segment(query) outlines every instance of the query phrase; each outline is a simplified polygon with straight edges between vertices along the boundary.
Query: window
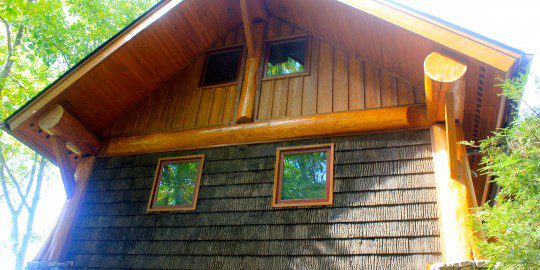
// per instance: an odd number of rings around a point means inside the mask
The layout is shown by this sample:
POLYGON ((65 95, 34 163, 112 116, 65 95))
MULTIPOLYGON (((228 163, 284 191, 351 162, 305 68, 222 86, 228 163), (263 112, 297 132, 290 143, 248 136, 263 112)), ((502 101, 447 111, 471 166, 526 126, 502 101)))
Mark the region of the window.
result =
POLYGON ((273 199, 272 203, 273 207, 304 206, 313 206, 332 205, 333 201, 333 167, 334 145, 332 144, 305 147, 283 148, 278 148, 276 156, 276 165, 274 189, 273 199))
POLYGON ((308 54, 307 56, 308 41, 308 37, 290 40, 272 42, 268 44, 265 77, 279 76, 298 73, 302 73, 307 70, 308 70, 307 65, 308 54))
POLYGON ((237 81, 238 74, 240 69, 243 49, 242 47, 234 47, 236 48, 231 48, 208 52, 206 55, 203 71, 200 82, 200 86, 205 86, 228 83, 237 81))
POLYGON ((197 202, 198 192, 204 159, 204 155, 198 155, 196 156, 190 156, 160 159, 157 166, 148 209, 150 211, 164 211, 187 210, 195 210, 197 202))

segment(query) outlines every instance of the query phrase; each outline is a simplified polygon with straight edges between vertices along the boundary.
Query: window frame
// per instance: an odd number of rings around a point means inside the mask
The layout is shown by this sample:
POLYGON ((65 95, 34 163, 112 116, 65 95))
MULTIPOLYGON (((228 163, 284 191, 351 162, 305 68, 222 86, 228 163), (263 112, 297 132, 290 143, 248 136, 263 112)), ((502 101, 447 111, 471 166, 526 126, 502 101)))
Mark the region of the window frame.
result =
POLYGON ((152 212, 177 211, 192 211, 196 209, 198 199, 198 195, 204 162, 205 154, 184 156, 162 158, 158 159, 158 162, 155 173, 149 200, 148 203, 147 211, 152 212), (158 188, 161 181, 162 168, 165 164, 176 163, 183 163, 186 162, 199 162, 195 184, 193 196, 193 200, 192 204, 188 205, 173 205, 159 206, 155 205, 159 188, 158 188))
POLYGON ((274 182, 272 203, 272 207, 276 208, 291 207, 323 206, 329 206, 333 205, 334 189, 334 146, 333 142, 328 144, 322 144, 306 146, 285 147, 277 148, 276 155, 274 182), (283 178, 283 164, 285 155, 290 154, 321 152, 327 152, 326 161, 326 198, 291 200, 281 200, 281 189, 283 178))
POLYGON ((201 72, 199 76, 199 80, 198 87, 200 88, 205 87, 209 87, 234 83, 238 83, 242 75, 241 73, 244 67, 245 53, 245 45, 235 45, 231 46, 214 49, 208 50, 206 51, 202 68, 201 72), (210 55, 218 53, 222 53, 230 51, 239 50, 240 50, 240 55, 238 60, 239 62, 237 70, 237 75, 235 79, 230 81, 217 83, 204 84, 205 77, 208 66, 208 62, 210 55))
POLYGON ((269 39, 265 41, 265 53, 263 65, 263 74, 262 79, 264 80, 284 78, 297 76, 310 75, 311 55, 311 36, 308 34, 301 34, 303 35, 292 36, 281 38, 269 39), (267 75, 268 67, 268 63, 270 56, 270 49, 271 45, 285 43, 299 40, 304 40, 305 44, 305 57, 304 70, 300 72, 291 73, 287 74, 270 76, 267 75))

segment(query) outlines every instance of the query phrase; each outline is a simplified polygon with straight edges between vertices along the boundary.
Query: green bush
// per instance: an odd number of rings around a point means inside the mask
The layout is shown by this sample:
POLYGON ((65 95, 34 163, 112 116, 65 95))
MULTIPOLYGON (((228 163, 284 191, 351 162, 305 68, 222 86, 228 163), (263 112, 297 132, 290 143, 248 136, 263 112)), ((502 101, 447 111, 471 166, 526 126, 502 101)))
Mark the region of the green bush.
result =
MULTIPOLYGON (((540 118, 537 108, 532 108, 526 103, 522 103, 526 112, 522 112, 511 125, 495 133, 475 146, 471 143, 466 143, 470 146, 478 147, 482 155, 481 163, 484 167, 481 172, 490 175, 493 182, 500 187, 500 191, 492 203, 492 208, 486 203, 473 214, 473 224, 483 237, 478 240, 480 252, 491 260, 491 267, 498 263, 496 269, 540 269, 540 214, 539 210, 540 202, 540 118)), ((523 75, 517 78, 504 81, 501 85, 506 97, 517 104, 521 101, 523 90, 527 77, 523 75)))

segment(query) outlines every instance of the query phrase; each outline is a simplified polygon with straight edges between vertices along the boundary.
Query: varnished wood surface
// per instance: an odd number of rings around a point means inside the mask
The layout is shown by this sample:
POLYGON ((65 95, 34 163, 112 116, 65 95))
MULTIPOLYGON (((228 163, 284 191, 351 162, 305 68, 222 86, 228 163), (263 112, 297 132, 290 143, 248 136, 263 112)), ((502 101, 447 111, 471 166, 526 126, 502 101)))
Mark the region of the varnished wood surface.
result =
POLYGON ((418 87, 403 79, 340 48, 308 33, 282 20, 271 17, 266 34, 266 40, 273 40, 306 34, 310 40, 308 53, 309 61, 308 69, 299 75, 293 74, 271 78, 264 78, 261 84, 256 118, 257 120, 276 119, 288 116, 309 115, 333 112, 348 111, 369 108, 380 108, 404 105, 424 104, 425 95, 422 86, 418 87))
POLYGON ((99 150, 101 146, 101 142, 96 137, 96 136, 88 131, 83 124, 74 117, 61 106, 59 105, 53 105, 50 109, 40 116, 39 127, 50 135, 55 135, 65 142, 72 151, 80 155, 96 154, 99 150))
MULTIPOLYGON (((204 64, 205 54, 201 54, 190 64, 149 96, 136 105, 114 123, 107 136, 114 136, 180 129, 196 128, 231 123, 236 113, 241 86, 238 82, 222 84, 204 87, 199 87, 199 80, 204 64)), ((229 47, 244 44, 243 27, 239 27, 228 33, 226 37, 213 44, 213 48, 229 47)), ((238 77, 241 82, 243 71, 243 60, 240 64, 241 68, 238 77)))
POLYGON ((277 120, 270 120, 251 123, 219 126, 188 130, 181 130, 137 135, 114 138, 105 143, 100 156, 113 156, 170 151, 174 150, 193 149, 226 145, 246 144, 277 141, 292 140, 303 138, 331 136, 358 133, 378 132, 391 130, 412 129, 431 126, 425 115, 425 106, 416 105, 366 110, 323 114, 308 116, 289 117, 277 120))
POLYGON ((454 159, 457 161, 458 156, 452 156, 448 150, 448 143, 458 144, 457 140, 450 142, 447 140, 445 127, 443 124, 436 124, 431 129, 434 172, 437 189, 437 196, 440 225, 441 229, 443 258, 444 261, 466 261, 472 259, 473 244, 472 231, 469 226, 470 208, 472 207, 469 190, 470 186, 467 182, 466 176, 462 175, 452 178, 449 165, 449 159, 454 159))

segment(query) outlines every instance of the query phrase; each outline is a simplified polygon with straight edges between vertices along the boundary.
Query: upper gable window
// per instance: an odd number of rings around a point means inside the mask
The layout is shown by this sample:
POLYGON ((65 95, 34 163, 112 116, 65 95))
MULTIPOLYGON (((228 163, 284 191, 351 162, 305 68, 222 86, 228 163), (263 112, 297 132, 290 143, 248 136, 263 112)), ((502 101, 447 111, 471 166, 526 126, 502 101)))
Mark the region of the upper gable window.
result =
POLYGON ((159 159, 157 167, 154 182, 150 198, 148 210, 153 211, 195 210, 197 202, 198 192, 204 159, 204 155, 198 155, 196 156, 190 156, 159 159))
POLYGON ((266 66, 265 77, 279 76, 298 73, 302 73, 307 70, 308 48, 308 37, 301 37, 303 38, 292 39, 281 41, 277 41, 268 43, 267 57, 266 66))
POLYGON ((223 50, 211 51, 206 54, 203 71, 200 82, 200 86, 206 86, 227 83, 236 82, 238 77, 242 56, 243 47, 236 47, 223 50))
POLYGON ((277 154, 274 190, 272 205, 275 207, 304 206, 332 205, 333 201, 333 166, 334 144, 328 144, 326 145, 318 145, 306 147, 280 148, 277 150, 277 154))

